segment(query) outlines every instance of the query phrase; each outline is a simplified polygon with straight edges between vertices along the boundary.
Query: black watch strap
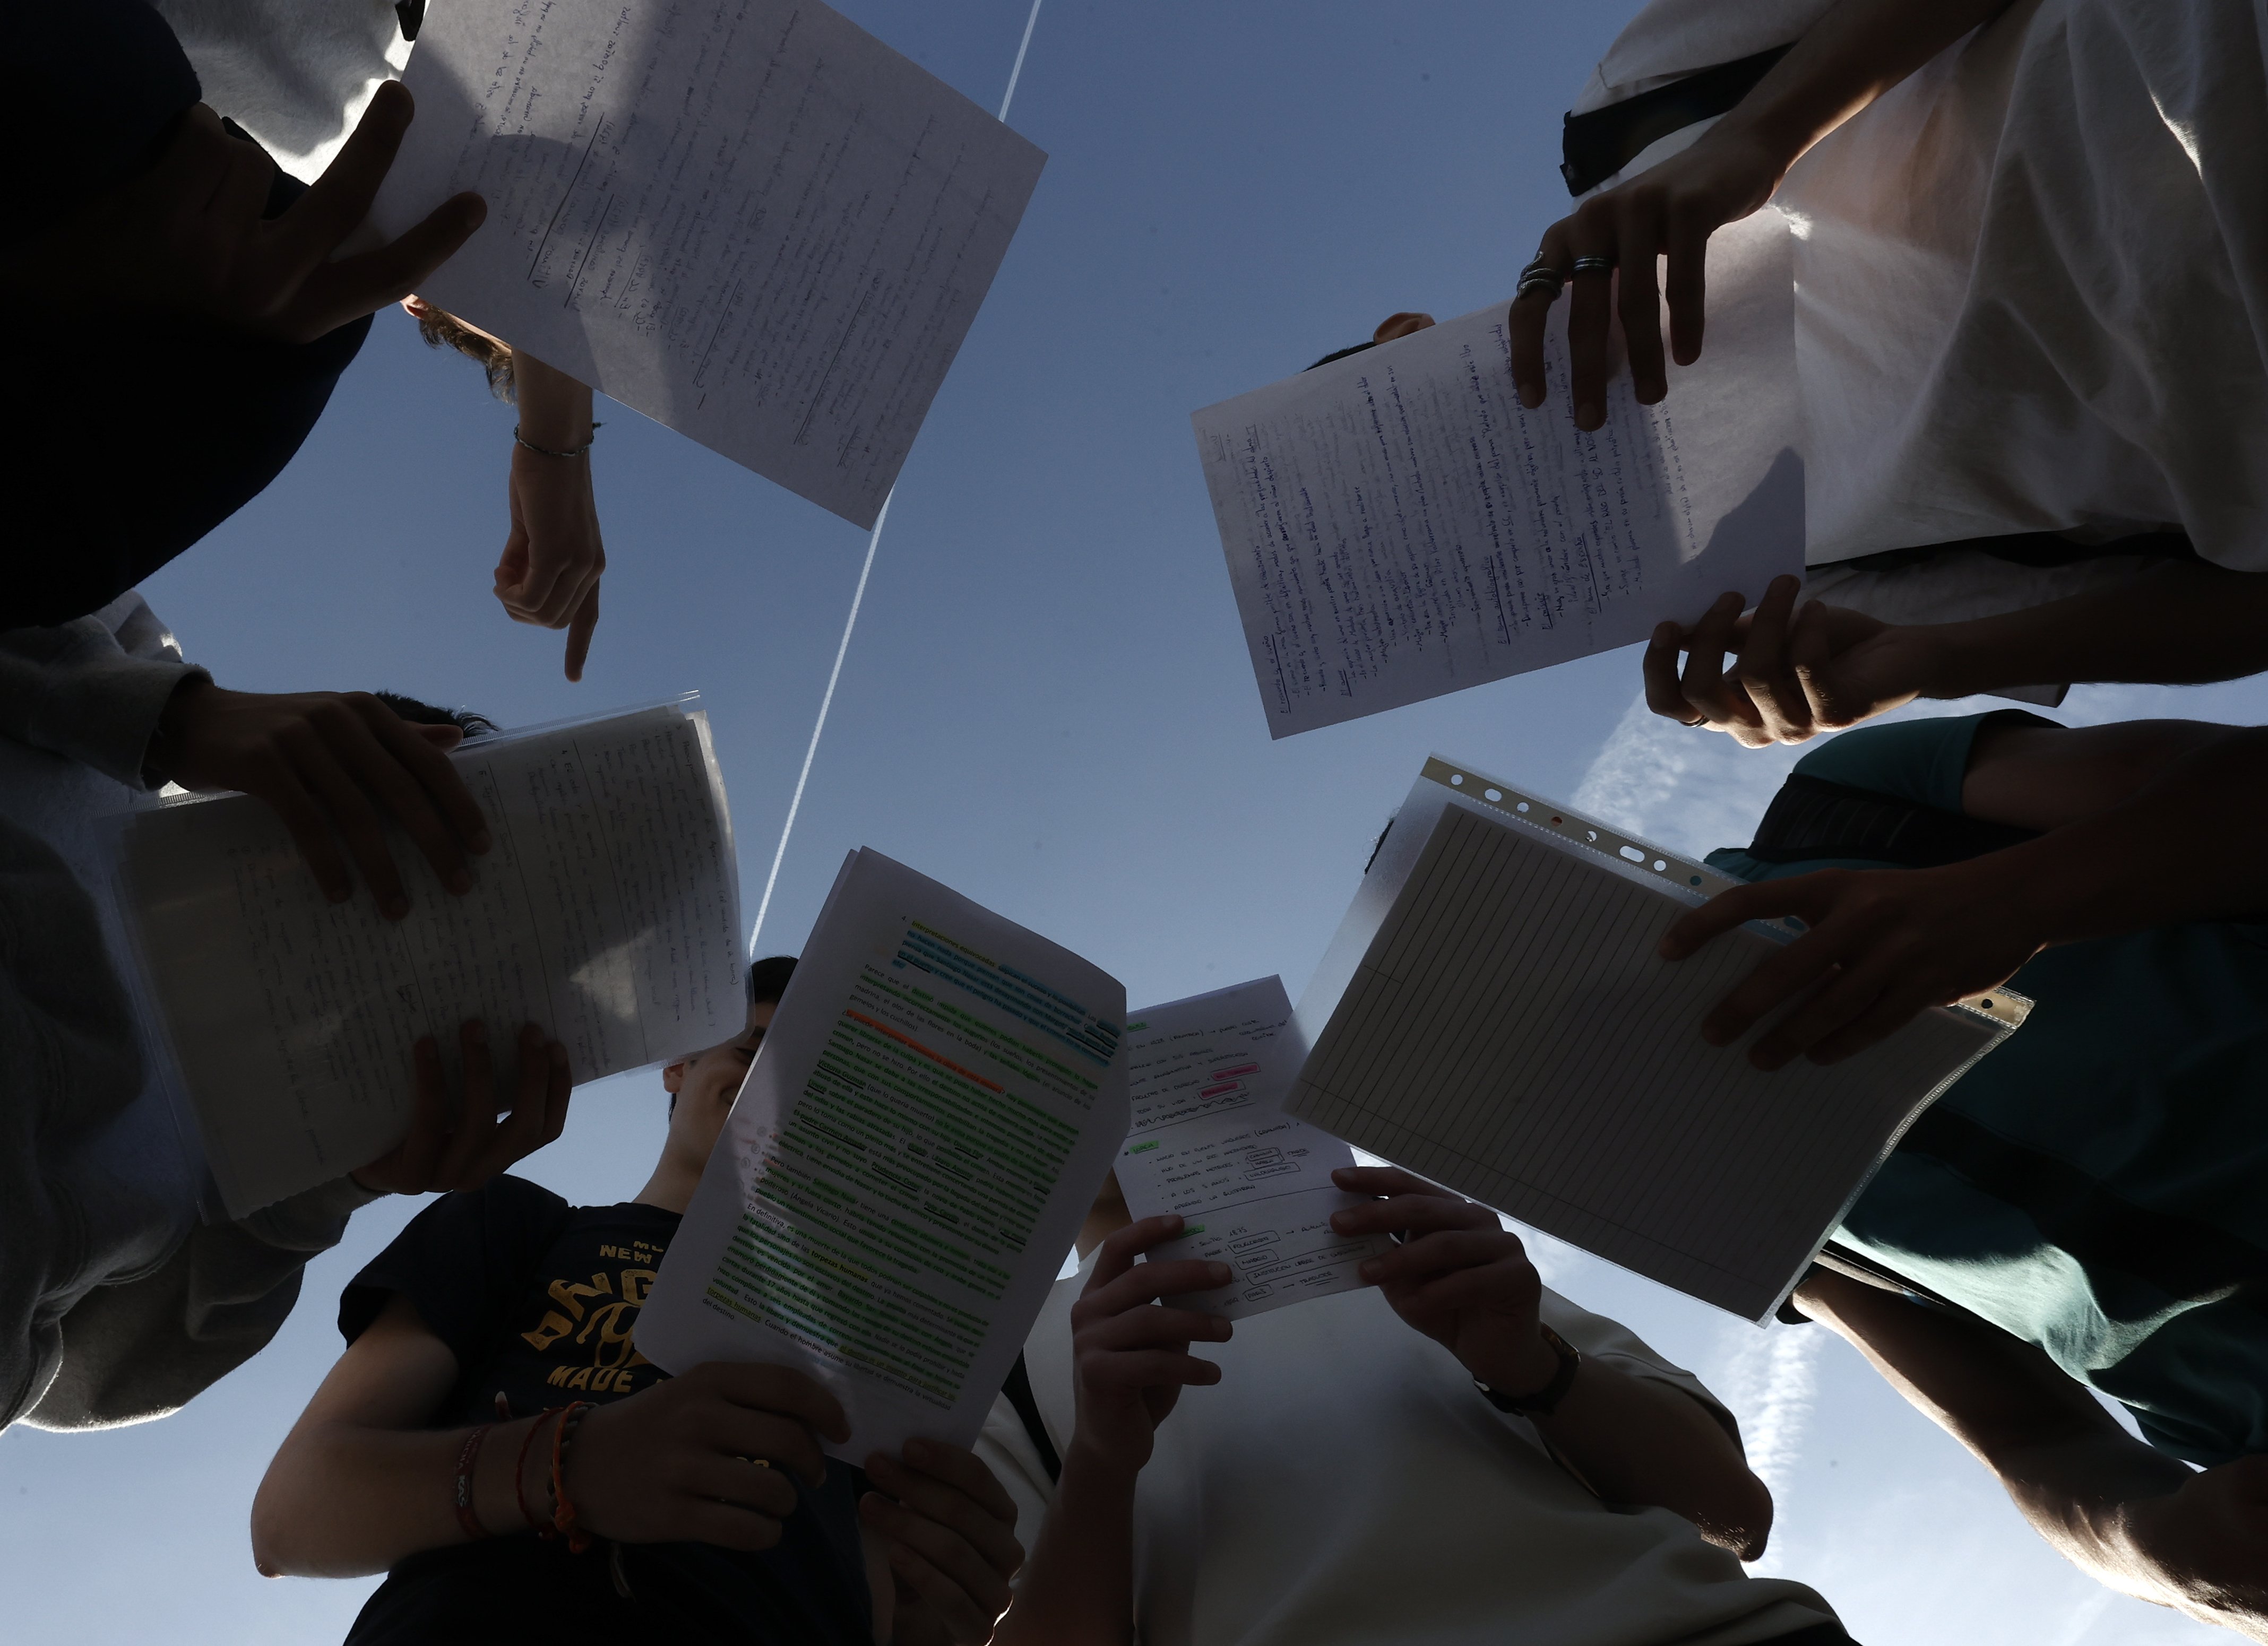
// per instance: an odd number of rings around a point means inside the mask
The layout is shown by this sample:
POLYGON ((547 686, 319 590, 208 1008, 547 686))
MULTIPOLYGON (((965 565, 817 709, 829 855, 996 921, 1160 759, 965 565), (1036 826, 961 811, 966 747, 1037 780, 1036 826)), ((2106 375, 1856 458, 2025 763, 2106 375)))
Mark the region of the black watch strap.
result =
POLYGON ((1572 1385, 1583 1359, 1581 1354, 1546 1324, 1539 1326, 1543 1341, 1557 1358, 1558 1365, 1552 1378, 1540 1389, 1526 1395, 1512 1396, 1476 1378, 1475 1387, 1496 1409, 1511 1415, 1530 1417, 1551 1415, 1572 1385))

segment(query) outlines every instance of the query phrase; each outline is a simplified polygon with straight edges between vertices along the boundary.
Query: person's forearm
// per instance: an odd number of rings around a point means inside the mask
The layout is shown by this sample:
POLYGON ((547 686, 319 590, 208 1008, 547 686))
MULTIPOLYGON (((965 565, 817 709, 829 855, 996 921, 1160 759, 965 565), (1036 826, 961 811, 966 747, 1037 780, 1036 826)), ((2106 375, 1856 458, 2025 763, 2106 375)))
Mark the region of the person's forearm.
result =
POLYGON ((993 1636, 991 1646, 1126 1646, 1133 1635, 1132 1543, 1135 1477, 1096 1463, 1074 1450, 1065 1465, 1039 1540, 1018 1578, 1014 1599, 993 1636))
POLYGON ((1679 1391, 1591 1359, 1585 1362, 1553 1415, 1535 1420, 1536 1429, 1563 1465, 1607 1503, 1667 1508, 1692 1523, 1705 1538, 1746 1560, 1761 1556, 1769 1535, 1773 1510, 1769 1492, 1744 1464, 1730 1436, 1700 1403, 1679 1391))
POLYGON ((2240 678, 2268 668, 2268 574, 2235 572, 2201 562, 2178 562, 2157 567, 2129 580, 1999 616, 1906 629, 1921 658, 1918 685, 1922 696, 1948 699, 2026 686, 2088 682, 2199 684, 2240 678))
POLYGON ((2262 838, 2268 806, 2268 728, 2235 730, 2175 761, 2129 799, 2094 816, 1962 865, 1979 878, 1980 895, 2007 900, 2015 917, 2049 944, 2081 941, 2191 921, 2251 919, 2268 914, 2268 842, 2262 838))
MULTIPOLYGON (((251 1517, 255 1562, 266 1576, 357 1576, 384 1571, 411 1554, 468 1540, 454 1508, 457 1466, 469 1430, 399 1430, 330 1426, 291 1436, 259 1490, 251 1517)), ((540 1416, 495 1424, 484 1438, 475 1466, 474 1505, 482 1526, 492 1535, 528 1530, 520 1505, 523 1499, 541 1514, 548 1504, 548 1430, 529 1451, 520 1479, 522 1444, 540 1416)))
POLYGON ((1923 1307, 1901 1296, 1843 1276, 1815 1273, 1796 1293, 1797 1306, 1854 1345, 1905 1400, 1986 1464, 2036 1530, 2084 1569, 2128 1592, 2139 1592, 2119 1521, 2124 1504, 2175 1492, 2192 1477, 2182 1464, 2129 1436, 2088 1392, 2036 1348, 1973 1318, 1923 1307))
POLYGON ((593 395, 588 386, 521 351, 514 350, 512 366, 521 436, 527 441, 553 451, 571 451, 589 444, 592 437, 593 395))
POLYGON ((1823 15, 1736 107, 1726 114, 1706 140, 1746 142, 1775 157, 1782 173, 1817 142, 1967 33, 2004 11, 2009 0, 1844 0, 1823 15))

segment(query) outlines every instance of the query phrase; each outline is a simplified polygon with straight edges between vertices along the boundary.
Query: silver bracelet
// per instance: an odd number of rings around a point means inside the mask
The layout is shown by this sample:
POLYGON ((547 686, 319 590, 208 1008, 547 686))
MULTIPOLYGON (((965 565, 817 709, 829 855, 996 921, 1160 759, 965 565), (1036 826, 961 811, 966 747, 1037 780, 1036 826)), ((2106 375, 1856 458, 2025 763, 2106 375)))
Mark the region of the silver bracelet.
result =
POLYGON ((563 451, 554 450, 539 445, 526 439, 517 425, 513 431, 513 438, 518 445, 543 456, 558 459, 572 459, 586 456, 595 443, 595 433, 603 424, 594 420, 591 426, 593 433, 593 438, 573 449, 563 451))

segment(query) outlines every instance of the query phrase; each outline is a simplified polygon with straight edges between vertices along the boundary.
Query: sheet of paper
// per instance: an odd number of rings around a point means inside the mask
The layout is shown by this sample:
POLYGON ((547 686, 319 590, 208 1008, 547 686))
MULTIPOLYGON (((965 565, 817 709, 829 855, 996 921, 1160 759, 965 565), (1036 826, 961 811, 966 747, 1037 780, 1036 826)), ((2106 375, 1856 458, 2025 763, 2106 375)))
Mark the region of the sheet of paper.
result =
POLYGON ((871 527, 1005 253, 1046 157, 976 105, 814 0, 454 0, 431 11, 404 77, 418 112, 372 213, 380 230, 396 235, 460 189, 484 195, 488 218, 466 246, 420 288, 430 301, 862 527, 871 527))
POLYGON ((744 960, 729 816, 703 716, 667 707, 467 743, 453 758, 490 823, 493 849, 472 861, 474 891, 453 897, 398 827, 388 841, 413 901, 403 922, 383 921, 365 890, 342 906, 326 900, 276 815, 261 802, 238 796, 137 813, 122 838, 122 891, 217 1184, 232 1217, 335 1178, 385 1153, 409 1124, 415 1040, 433 1033, 453 1067, 460 1021, 481 1018, 506 1078, 519 1025, 534 1021, 565 1043, 578 1083, 660 1062, 731 1037, 745 1020, 744 960))
POLYGON ((1231 1264, 1236 1277, 1226 1287, 1168 1301, 1238 1319, 1311 1297, 1360 1288, 1356 1266, 1390 1246, 1383 1238, 1343 1238, 1329 1227, 1330 1214, 1363 1200, 1330 1185, 1331 1171, 1357 1164, 1345 1143, 1281 1113, 1280 1104, 1307 1052, 1280 980, 1273 976, 1134 1013, 1127 1031, 1131 1125, 1114 1169, 1133 1218, 1177 1212, 1189 1223, 1185 1237, 1152 1249, 1151 1260, 1208 1259, 1231 1264))
POLYGON ((1764 1320, 1786 1295, 1877 1166, 1921 1110, 2022 1019, 2029 1003, 2002 993, 1977 1006, 1933 1010, 1867 1052, 1825 1069, 1800 1061, 1771 1075, 1756 1070, 1738 1048, 1709 1047, 1698 1034, 1705 1011, 1791 934, 1751 923, 1675 965, 1658 959, 1655 945, 1668 923, 1725 878, 1437 757, 1398 814, 1297 1014, 1314 1047, 1285 1105, 1286 1112, 1625 1268, 1751 1319, 1764 1320))
POLYGON ((852 854, 831 893, 636 1326, 639 1351, 673 1372, 715 1360, 796 1365, 836 1391, 855 1426, 850 1442, 829 1451, 856 1464, 918 1435, 964 1445, 975 1438, 1108 1172, 1128 1121, 1123 986, 1091 964, 869 849, 852 854))
POLYGON ((1666 617, 1690 623, 1728 588, 1757 597, 1772 576, 1803 572, 1804 519, 1788 238, 1784 219, 1769 209, 1719 231, 1710 243, 1708 345, 1695 366, 1670 369, 1668 399, 1654 408, 1637 403, 1625 370, 1609 386, 1604 427, 1585 435, 1571 422, 1563 301, 1555 307, 1547 355, 1550 396, 1538 410, 1522 408, 1513 390, 1503 303, 1199 411, 1192 421, 1270 735, 1287 736, 1639 641, 1666 617))

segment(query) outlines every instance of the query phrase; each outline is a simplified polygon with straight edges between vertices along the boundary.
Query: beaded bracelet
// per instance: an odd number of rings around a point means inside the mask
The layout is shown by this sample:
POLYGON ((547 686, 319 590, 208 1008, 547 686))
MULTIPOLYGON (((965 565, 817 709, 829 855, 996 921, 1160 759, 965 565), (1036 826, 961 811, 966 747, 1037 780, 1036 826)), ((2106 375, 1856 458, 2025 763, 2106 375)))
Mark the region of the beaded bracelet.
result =
POLYGON ((578 1512, 567 1492, 563 1482, 563 1462, 570 1443, 583 1417, 595 1408, 593 1402, 577 1401, 565 1407, 553 1435, 551 1481, 555 1509, 554 1525, 557 1533, 565 1539, 570 1553, 579 1554, 588 1549, 594 1539, 577 1525, 578 1512))
POLYGON ((491 1535, 479 1519, 474 1505, 475 1473, 477 1458, 486 1434, 496 1425, 490 1423, 479 1426, 472 1430, 460 1449, 457 1463, 453 1506, 458 1521, 469 1539, 477 1540, 491 1535))
POLYGON ((553 1535, 550 1521, 537 1513, 526 1502, 524 1490, 525 1464, 533 1443, 546 1423, 557 1415, 556 1409, 548 1409, 537 1416, 524 1437, 513 1474, 516 1501, 525 1521, 530 1528, 547 1538, 553 1535))

